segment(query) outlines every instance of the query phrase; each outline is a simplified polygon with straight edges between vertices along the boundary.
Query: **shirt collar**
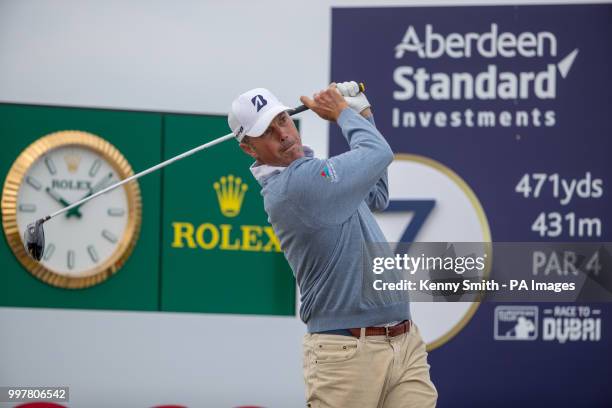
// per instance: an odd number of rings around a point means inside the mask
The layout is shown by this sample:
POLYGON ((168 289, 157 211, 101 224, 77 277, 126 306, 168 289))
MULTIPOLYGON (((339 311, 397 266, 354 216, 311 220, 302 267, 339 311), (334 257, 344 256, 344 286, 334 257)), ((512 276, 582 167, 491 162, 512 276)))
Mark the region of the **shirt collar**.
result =
MULTIPOLYGON (((250 170, 253 175, 258 182, 263 185, 266 180, 275 175, 285 170, 288 167, 282 166, 273 166, 261 163, 257 161, 250 166, 250 170)), ((303 148, 305 156, 306 157, 310 158, 314 157, 314 151, 308 146, 304 145, 303 148)))

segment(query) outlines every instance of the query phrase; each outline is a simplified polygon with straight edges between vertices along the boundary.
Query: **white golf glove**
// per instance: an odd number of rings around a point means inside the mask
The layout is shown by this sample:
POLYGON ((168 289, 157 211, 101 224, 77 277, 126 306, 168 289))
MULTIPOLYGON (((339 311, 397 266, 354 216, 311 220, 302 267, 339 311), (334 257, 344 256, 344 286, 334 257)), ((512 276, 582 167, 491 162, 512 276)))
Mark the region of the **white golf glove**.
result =
POLYGON ((353 81, 337 83, 336 86, 341 95, 343 95, 350 108, 360 113, 371 106, 368 100, 363 92, 360 92, 360 88, 357 82, 353 81))

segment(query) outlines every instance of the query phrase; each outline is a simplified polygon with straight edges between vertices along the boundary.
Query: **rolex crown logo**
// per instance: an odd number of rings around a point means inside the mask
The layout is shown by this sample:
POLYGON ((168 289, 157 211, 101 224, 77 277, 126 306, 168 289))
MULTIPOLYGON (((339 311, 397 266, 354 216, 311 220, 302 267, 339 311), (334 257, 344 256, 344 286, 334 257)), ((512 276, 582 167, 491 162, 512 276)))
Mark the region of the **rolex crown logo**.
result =
POLYGON ((221 177, 219 181, 214 183, 213 186, 216 192, 220 209, 223 215, 227 217, 234 217, 239 214, 245 193, 248 189, 248 185, 244 184, 240 178, 230 174, 231 175, 221 177))
POLYGON ((73 153, 69 153, 63 157, 67 165, 68 169, 70 173, 75 173, 78 169, 80 163, 81 157, 77 154, 73 153))

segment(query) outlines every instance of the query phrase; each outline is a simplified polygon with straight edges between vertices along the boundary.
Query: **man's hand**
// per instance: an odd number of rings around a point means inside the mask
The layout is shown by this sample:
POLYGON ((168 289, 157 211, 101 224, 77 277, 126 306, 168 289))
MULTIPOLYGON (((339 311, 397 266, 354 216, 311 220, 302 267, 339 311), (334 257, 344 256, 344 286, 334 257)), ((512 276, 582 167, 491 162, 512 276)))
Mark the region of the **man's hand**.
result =
POLYGON ((319 92, 314 94, 313 99, 303 96, 299 97, 301 102, 323 119, 336 122, 341 112, 349 106, 343 97, 337 89, 335 84, 331 84, 328 88, 319 92))
POLYGON ((339 92, 343 95, 349 106, 351 108, 366 117, 371 116, 371 110, 369 109, 371 106, 364 92, 360 92, 360 88, 358 83, 354 81, 350 81, 348 82, 343 82, 336 85, 339 92))

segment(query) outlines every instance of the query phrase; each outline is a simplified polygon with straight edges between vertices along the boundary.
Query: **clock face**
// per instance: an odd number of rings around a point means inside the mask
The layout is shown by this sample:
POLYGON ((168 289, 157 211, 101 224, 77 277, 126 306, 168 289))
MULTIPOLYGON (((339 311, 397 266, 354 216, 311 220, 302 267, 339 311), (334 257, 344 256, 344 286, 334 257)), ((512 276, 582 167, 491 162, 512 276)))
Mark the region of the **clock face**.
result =
POLYGON ((28 224, 53 213, 132 175, 133 171, 119 151, 103 139, 89 133, 74 131, 64 131, 46 136, 33 143, 20 155, 9 172, 3 191, 3 227, 11 248, 19 260, 32 274, 53 285, 70 288, 83 288, 99 283, 117 271, 131 253, 140 229, 141 213, 140 189, 134 181, 95 198, 44 223, 45 247, 43 258, 37 263, 26 255, 21 237, 28 224))
MULTIPOLYGON (((127 194, 125 188, 118 188, 92 200, 75 209, 60 215, 44 225, 46 241, 44 254, 41 263, 53 271, 66 276, 85 276, 95 271, 95 267, 101 264, 115 252, 127 226, 128 206, 127 194)), ((17 224, 20 231, 25 230, 27 224, 67 206, 120 180, 112 165, 98 153, 75 144, 52 149, 42 156, 28 169, 19 190, 17 202, 17 224)))

